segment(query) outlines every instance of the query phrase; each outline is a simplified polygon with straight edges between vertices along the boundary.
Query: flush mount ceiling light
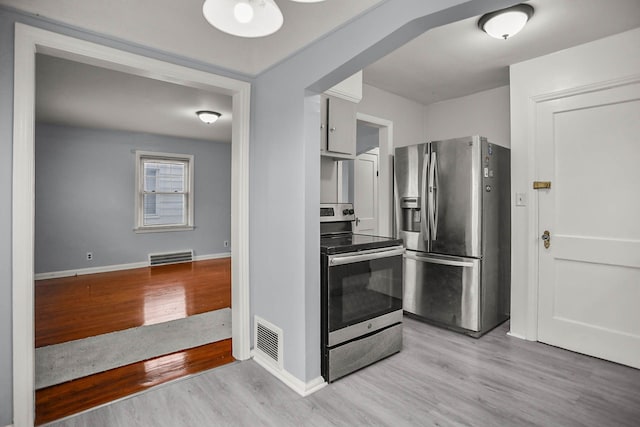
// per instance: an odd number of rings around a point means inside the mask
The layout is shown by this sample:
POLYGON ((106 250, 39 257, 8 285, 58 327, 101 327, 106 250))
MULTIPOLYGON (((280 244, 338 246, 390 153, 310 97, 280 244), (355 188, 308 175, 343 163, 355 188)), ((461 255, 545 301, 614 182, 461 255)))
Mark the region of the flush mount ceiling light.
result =
POLYGON ((199 117, 201 121, 207 124, 212 124, 216 122, 221 116, 221 114, 217 112, 201 110, 196 112, 197 116, 199 117))
POLYGON ((323 0, 291 0, 295 2, 306 3, 313 3, 325 1, 323 0))
POLYGON ((277 31, 283 24, 283 15, 274 0, 206 0, 203 5, 203 14, 205 18, 211 25, 220 30, 232 35, 251 38, 267 36, 277 31))
POLYGON ((525 4, 520 4, 515 6, 493 12, 482 16, 478 22, 478 26, 484 31, 491 36, 498 39, 508 39, 522 30, 533 14, 534 10, 532 6, 525 4))

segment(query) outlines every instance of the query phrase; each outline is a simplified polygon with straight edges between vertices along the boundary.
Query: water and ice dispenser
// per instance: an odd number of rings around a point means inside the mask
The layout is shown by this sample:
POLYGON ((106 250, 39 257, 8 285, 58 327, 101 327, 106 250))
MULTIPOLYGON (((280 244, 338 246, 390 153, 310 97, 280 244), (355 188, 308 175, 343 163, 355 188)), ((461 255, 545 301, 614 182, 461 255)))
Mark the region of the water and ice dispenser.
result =
POLYGON ((409 232, 420 232, 421 212, 421 203, 420 197, 400 197, 401 219, 401 230, 409 232))

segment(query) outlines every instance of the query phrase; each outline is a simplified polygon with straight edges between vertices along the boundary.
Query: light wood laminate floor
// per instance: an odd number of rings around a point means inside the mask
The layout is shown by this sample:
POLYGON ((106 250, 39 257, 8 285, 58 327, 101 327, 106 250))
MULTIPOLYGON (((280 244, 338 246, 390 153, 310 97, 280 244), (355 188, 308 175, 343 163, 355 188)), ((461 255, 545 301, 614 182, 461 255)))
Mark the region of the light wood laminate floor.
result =
POLYGON ((251 426, 432 426, 638 426, 640 422, 640 371, 542 344, 520 340, 506 335, 508 325, 504 324, 478 340, 405 318, 404 347, 402 352, 335 382, 306 398, 302 398, 252 361, 238 362, 167 384, 125 400, 55 423, 59 426, 219 426, 226 425, 251 426))

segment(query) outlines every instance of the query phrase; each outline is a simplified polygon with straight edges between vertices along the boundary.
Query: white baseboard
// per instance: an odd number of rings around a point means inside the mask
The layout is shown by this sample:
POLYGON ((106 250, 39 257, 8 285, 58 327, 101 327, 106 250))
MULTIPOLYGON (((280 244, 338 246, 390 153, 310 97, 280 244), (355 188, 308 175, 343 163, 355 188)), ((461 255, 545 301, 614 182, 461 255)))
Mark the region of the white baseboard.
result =
MULTIPOLYGON (((53 272, 39 273, 34 275, 34 280, 40 280, 75 276, 117 271, 148 267, 150 263, 146 262, 141 262, 124 264, 103 266, 53 272)), ((230 251, 225 253, 210 254, 194 256, 194 261, 200 261, 213 259, 226 258, 231 256, 230 251)))
POLYGON ((508 336, 524 340, 526 340, 527 339, 523 336, 518 334, 513 333, 510 331, 506 333, 508 336))
POLYGON ((231 257, 231 252, 227 252, 223 253, 211 254, 196 256, 194 256, 194 261, 200 261, 214 259, 226 258, 231 257))
POLYGON ((326 386, 327 384, 322 376, 320 376, 306 383, 285 370, 280 370, 274 367, 271 363, 252 351, 252 355, 255 362, 257 363, 282 382, 303 397, 310 395, 326 386))

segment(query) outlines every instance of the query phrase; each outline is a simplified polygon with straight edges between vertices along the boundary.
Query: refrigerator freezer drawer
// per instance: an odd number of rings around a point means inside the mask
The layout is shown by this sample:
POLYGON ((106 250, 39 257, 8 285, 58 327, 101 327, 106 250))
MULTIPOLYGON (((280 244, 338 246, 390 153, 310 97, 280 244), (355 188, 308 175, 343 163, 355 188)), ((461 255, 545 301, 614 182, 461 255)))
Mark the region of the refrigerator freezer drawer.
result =
POLYGON ((480 297, 481 263, 480 259, 443 256, 407 251, 405 255, 404 278, 404 297, 403 306, 404 310, 429 320, 459 328, 477 332, 481 330, 480 313, 480 297))

